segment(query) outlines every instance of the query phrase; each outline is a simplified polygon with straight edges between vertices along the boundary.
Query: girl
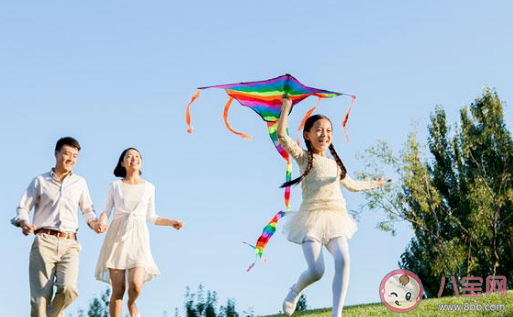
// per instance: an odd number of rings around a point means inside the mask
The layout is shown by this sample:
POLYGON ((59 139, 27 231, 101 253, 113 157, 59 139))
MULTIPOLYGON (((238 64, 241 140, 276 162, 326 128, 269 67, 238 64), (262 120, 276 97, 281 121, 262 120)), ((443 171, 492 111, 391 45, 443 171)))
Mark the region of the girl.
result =
POLYGON ((107 221, 113 209, 115 210, 114 218, 108 230, 101 250, 96 269, 96 279, 112 284, 112 292, 109 309, 111 317, 121 317, 123 297, 126 287, 126 281, 128 275, 128 310, 131 317, 140 317, 135 301, 140 294, 143 284, 160 274, 151 254, 149 236, 146 220, 156 225, 169 226, 179 229, 184 225, 180 221, 163 218, 156 215, 154 203, 155 188, 150 182, 141 179, 141 156, 138 150, 134 148, 129 148, 123 151, 114 170, 114 175, 123 179, 112 182, 108 188, 105 206, 100 218, 100 222, 103 226, 98 227, 100 233, 106 226, 107 221))
POLYGON ((344 165, 335 150, 332 143, 332 125, 329 119, 322 115, 313 115, 306 121, 303 132, 303 137, 308 151, 302 149, 286 134, 288 115, 292 106, 292 101, 288 98, 282 98, 282 106, 277 133, 281 145, 298 163, 302 175, 298 178, 286 183, 281 187, 302 183, 302 203, 297 213, 292 216, 284 227, 284 231, 289 241, 302 245, 303 252, 307 263, 307 270, 302 273, 297 281, 291 288, 283 303, 283 312, 289 316, 294 313, 298 299, 305 288, 320 279, 324 272, 324 262, 322 254, 323 245, 333 257, 335 265, 335 274, 332 287, 333 295, 332 317, 341 317, 349 279, 349 257, 347 239, 351 237, 357 229, 354 219, 347 213, 346 204, 340 189, 340 184, 352 191, 366 190, 380 187, 391 180, 379 179, 375 181, 357 181, 350 178, 344 165), (330 149, 333 159, 326 157, 326 149, 330 149))

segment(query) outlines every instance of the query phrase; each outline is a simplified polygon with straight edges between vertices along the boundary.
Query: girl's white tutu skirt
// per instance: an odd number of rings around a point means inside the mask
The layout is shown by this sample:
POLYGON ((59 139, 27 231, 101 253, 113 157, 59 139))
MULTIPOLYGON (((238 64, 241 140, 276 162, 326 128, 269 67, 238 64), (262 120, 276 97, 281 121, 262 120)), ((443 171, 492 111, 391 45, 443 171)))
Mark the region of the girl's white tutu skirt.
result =
POLYGON ((332 238, 342 237, 351 238, 357 230, 355 219, 344 211, 339 210, 333 211, 331 210, 327 211, 323 210, 307 211, 300 210, 297 212, 293 212, 283 220, 286 220, 283 229, 283 233, 287 235, 288 240, 295 243, 300 244, 307 240, 314 240, 326 245, 332 238))

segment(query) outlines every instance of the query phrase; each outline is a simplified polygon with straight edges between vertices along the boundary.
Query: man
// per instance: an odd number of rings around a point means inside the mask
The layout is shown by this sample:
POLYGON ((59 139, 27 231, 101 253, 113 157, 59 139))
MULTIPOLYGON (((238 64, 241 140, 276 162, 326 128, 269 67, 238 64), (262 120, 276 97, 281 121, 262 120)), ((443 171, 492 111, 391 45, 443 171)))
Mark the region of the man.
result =
POLYGON ((86 181, 81 177, 71 172, 76 163, 80 147, 79 143, 75 138, 65 137, 58 140, 55 147, 56 164, 52 170, 36 177, 25 190, 17 209, 17 216, 10 221, 15 225, 21 227, 24 235, 36 234, 30 253, 29 275, 31 298, 31 317, 64 317, 64 311, 78 296, 77 286, 80 244, 77 240, 78 220, 77 211, 79 207, 83 217, 91 229, 98 233, 106 231, 106 225, 99 223, 93 207, 86 181), (33 222, 30 222, 29 214, 34 207, 33 222), (57 290, 54 296, 54 284, 57 290))

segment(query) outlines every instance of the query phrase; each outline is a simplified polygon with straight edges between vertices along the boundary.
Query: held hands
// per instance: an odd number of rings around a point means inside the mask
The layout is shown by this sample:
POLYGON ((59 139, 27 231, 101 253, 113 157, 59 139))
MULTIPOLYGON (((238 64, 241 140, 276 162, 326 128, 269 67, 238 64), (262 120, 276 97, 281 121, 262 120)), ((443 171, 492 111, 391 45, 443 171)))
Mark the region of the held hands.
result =
POLYGON ((107 223, 108 219, 108 217, 106 213, 104 212, 102 212, 99 217, 94 226, 93 229, 96 233, 100 234, 106 231, 108 227, 107 223))
POLYGON ((108 225, 102 221, 96 220, 92 220, 89 224, 92 229, 98 234, 100 234, 106 231, 108 227, 108 225))
POLYGON ((108 229, 108 225, 107 224, 100 221, 98 221, 98 223, 97 227, 95 231, 100 234, 104 232, 108 229))
POLYGON ((27 236, 34 233, 35 229, 35 225, 29 223, 25 220, 22 220, 20 223, 22 229, 22 233, 26 236, 27 236))

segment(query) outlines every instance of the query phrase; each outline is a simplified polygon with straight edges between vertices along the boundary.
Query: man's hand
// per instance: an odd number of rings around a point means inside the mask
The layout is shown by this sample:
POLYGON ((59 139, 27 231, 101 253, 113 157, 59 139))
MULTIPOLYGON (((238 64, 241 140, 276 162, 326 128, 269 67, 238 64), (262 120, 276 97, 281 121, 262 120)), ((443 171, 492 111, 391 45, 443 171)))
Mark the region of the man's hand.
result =
POLYGON ((35 229, 35 227, 34 225, 29 223, 25 220, 21 220, 20 223, 22 229, 22 233, 26 236, 27 236, 34 233, 35 229))

